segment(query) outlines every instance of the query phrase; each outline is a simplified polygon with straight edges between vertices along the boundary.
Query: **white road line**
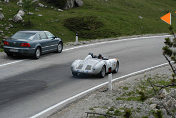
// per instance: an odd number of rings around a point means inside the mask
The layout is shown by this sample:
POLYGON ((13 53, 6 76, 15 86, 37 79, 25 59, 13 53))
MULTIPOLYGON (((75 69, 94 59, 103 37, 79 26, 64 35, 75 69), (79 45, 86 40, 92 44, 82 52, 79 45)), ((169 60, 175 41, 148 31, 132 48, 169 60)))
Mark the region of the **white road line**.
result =
MULTIPOLYGON (((89 93, 108 84, 108 82, 104 82, 104 83, 98 85, 94 87, 80 93, 76 95, 66 99, 48 108, 43 111, 42 111, 39 113, 29 118, 36 118, 40 117, 50 111, 59 107, 60 106, 70 102, 71 101, 75 100, 76 98, 80 98, 79 97, 89 93)), ((164 63, 162 64, 148 68, 138 71, 132 73, 116 78, 111 81, 114 82, 121 79, 136 75, 136 74, 140 74, 145 72, 148 71, 149 71, 153 69, 158 68, 163 66, 168 65, 168 63, 164 63)), ((44 117, 47 117, 52 114, 46 114, 48 115, 44 117)))
POLYGON ((131 38, 123 39, 109 41, 99 42, 91 44, 83 45, 70 48, 62 50, 65 51, 67 51, 80 48, 92 46, 96 45, 100 45, 109 43, 120 42, 125 41, 136 40, 143 39, 152 38, 156 38, 170 36, 172 35, 163 35, 161 36, 156 36, 142 37, 131 38))
POLYGON ((1 67, 13 64, 18 63, 23 61, 25 60, 17 60, 19 61, 8 62, 10 63, 1 64, 0 67, 1 67))
MULTIPOLYGON (((136 40, 143 39, 152 38, 156 38, 170 36, 172 35, 163 35, 161 36, 156 36, 142 37, 130 38, 117 40, 107 41, 95 43, 91 44, 78 46, 66 49, 62 50, 64 51, 68 51, 80 48, 92 46, 96 45, 100 45, 109 43, 120 42, 125 41, 136 40)), ((0 67, 1 67, 13 64, 18 63, 23 61, 25 60, 17 60, 19 61, 8 62, 10 63, 1 64, 0 67)))

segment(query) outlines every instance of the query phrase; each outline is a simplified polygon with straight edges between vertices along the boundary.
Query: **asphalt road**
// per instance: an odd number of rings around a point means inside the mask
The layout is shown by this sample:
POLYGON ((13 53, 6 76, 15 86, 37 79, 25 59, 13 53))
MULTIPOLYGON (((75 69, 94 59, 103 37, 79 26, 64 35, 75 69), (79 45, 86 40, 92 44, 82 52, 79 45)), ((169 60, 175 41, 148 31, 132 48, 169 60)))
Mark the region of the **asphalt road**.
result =
MULTIPOLYGON (((38 60, 26 59, 22 59, 23 61, 9 65, 4 66, 0 66, 0 118, 24 118, 32 116, 49 107, 63 100, 79 93, 106 81, 107 81, 107 77, 103 79, 101 79, 94 77, 87 77, 73 78, 70 70, 70 66, 72 62, 76 59, 83 59, 90 52, 97 54, 101 53, 105 56, 110 57, 118 57, 120 60, 120 68, 119 73, 113 75, 113 78, 119 77, 136 71, 164 63, 166 62, 162 55, 162 48, 164 40, 164 37, 156 37, 154 38, 149 38, 134 40, 130 40, 114 42, 110 42, 105 44, 97 45, 93 45, 76 49, 70 50, 66 50, 60 54, 51 53, 51 54, 44 55, 38 60)), ((0 65, 14 61, 21 60, 21 58, 14 59, 10 59, 1 53, 0 58, 0 65)))

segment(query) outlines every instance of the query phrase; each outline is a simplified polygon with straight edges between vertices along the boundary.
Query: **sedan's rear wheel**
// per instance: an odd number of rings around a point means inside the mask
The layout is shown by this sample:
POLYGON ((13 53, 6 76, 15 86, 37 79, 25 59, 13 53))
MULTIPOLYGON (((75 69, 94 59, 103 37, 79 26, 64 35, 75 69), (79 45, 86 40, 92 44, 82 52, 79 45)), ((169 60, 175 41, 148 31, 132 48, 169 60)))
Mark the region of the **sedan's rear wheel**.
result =
POLYGON ((41 49, 38 47, 35 52, 34 57, 35 59, 39 59, 41 55, 41 49))
POLYGON ((56 51, 57 53, 61 53, 63 49, 63 43, 60 42, 57 46, 57 50, 56 51))
POLYGON ((104 78, 106 74, 106 70, 105 66, 103 66, 101 72, 99 74, 100 77, 103 78, 104 78))
POLYGON ((13 57, 13 53, 6 53, 8 57, 13 57))

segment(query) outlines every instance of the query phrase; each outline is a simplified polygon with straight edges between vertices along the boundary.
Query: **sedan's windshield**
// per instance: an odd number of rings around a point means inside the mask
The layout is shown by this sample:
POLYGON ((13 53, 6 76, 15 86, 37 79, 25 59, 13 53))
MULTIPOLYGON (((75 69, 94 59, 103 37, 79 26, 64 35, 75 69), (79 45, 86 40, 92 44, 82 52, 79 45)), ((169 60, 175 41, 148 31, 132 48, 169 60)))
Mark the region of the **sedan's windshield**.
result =
POLYGON ((19 32, 15 33, 12 37, 12 38, 17 39, 24 39, 29 40, 27 39, 32 40, 36 33, 26 32, 19 32))

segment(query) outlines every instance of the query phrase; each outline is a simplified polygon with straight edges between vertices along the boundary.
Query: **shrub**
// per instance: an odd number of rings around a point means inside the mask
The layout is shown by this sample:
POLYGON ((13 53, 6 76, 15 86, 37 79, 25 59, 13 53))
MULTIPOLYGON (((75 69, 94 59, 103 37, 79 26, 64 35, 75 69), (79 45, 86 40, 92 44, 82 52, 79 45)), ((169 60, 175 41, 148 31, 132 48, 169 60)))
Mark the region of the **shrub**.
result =
POLYGON ((69 18, 64 21, 64 26, 71 30, 71 31, 75 31, 76 33, 76 31, 87 30, 95 30, 99 28, 103 27, 103 23, 97 20, 97 18, 93 16, 88 16, 84 17, 77 17, 69 18))
POLYGON ((124 117, 126 118, 130 118, 132 114, 131 110, 129 109, 125 109, 125 112, 124 117))
POLYGON ((60 8, 64 8, 66 4, 67 0, 42 0, 53 5, 60 8))
POLYGON ((147 97, 144 92, 140 91, 139 90, 140 99, 142 102, 146 100, 147 98, 147 97))
POLYGON ((64 26, 71 30, 72 31, 76 33, 76 31, 79 35, 79 37, 84 38, 92 39, 99 38, 103 38, 101 37, 105 38, 109 37, 114 36, 117 34, 109 29, 102 29, 104 25, 101 21, 98 21, 97 17, 93 16, 86 16, 84 17, 77 17, 69 18, 64 20, 64 26))
POLYGON ((3 41, 0 40, 0 48, 3 48, 3 41))

